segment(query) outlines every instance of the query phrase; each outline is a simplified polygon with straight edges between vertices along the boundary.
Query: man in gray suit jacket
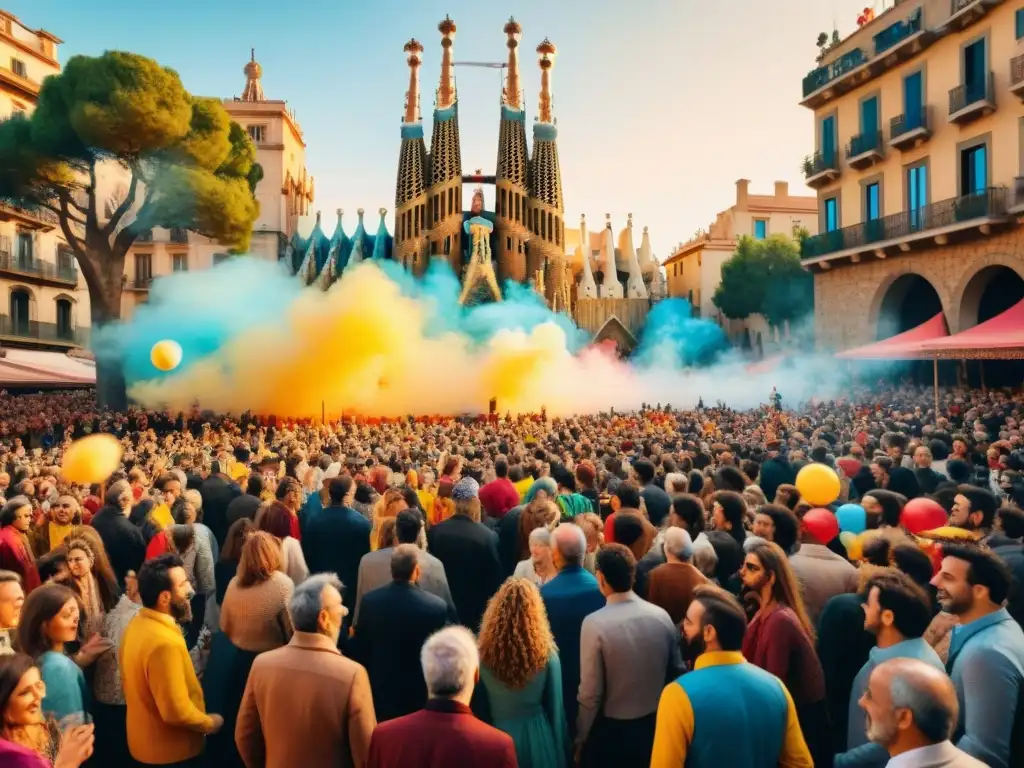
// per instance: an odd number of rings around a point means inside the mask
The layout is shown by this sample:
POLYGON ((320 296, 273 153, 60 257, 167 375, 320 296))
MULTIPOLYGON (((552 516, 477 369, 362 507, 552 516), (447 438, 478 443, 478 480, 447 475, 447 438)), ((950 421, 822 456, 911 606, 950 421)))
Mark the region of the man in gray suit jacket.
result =
POLYGON ((867 734, 869 739, 886 747, 890 758, 886 765, 890 768, 981 768, 986 765, 954 746, 950 740, 958 719, 958 702, 955 687, 948 676, 930 664, 912 658, 894 658, 879 664, 870 674, 867 689, 859 701, 867 716, 867 734))
MULTIPOLYGON (((423 515, 417 510, 407 509, 399 512, 395 520, 396 544, 411 544, 419 546, 421 550, 419 561, 420 575, 418 583, 420 588, 443 599, 448 604, 452 621, 456 621, 455 610, 443 563, 423 549, 424 544, 422 534, 424 527, 423 515)), ((362 557, 359 564, 356 599, 353 618, 353 627, 358 623, 362 597, 373 590, 391 583, 391 558, 395 545, 369 553, 362 557)))

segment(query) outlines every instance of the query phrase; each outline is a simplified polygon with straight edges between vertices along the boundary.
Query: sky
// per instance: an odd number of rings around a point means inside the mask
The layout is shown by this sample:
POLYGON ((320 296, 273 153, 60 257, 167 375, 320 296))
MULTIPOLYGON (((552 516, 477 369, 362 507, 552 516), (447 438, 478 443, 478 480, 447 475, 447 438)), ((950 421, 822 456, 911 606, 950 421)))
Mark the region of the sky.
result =
MULTIPOLYGON (((521 69, 529 125, 536 114, 540 75, 534 48, 546 36, 559 48, 552 83, 567 224, 574 228, 584 212, 592 229, 609 212, 617 230, 631 211, 636 229, 647 225, 659 261, 735 201, 735 180, 751 179, 751 193, 771 193, 774 180, 789 181, 791 192, 806 192, 799 163, 813 148, 813 113, 798 105, 802 79, 815 65, 815 39, 821 31, 851 33, 861 8, 877 0, 565 0, 378 0, 369 3, 350 0, 113 0, 0 0, 30 28, 43 28, 63 39, 59 59, 118 50, 136 51, 176 70, 191 93, 228 98, 239 95, 244 85, 243 67, 255 47, 267 98, 288 100, 305 134, 307 170, 317 179, 315 204, 329 223, 336 208, 373 212, 386 206, 392 226, 401 120, 409 73, 401 47, 413 36, 423 44, 422 99, 426 135, 440 68, 439 21, 448 13, 456 23, 455 61, 500 62, 508 58, 502 26, 512 14, 522 26, 521 69)), ((499 70, 457 68, 463 170, 493 173, 497 154, 500 88, 499 70)), ((488 209, 493 207, 492 189, 486 189, 488 209)))

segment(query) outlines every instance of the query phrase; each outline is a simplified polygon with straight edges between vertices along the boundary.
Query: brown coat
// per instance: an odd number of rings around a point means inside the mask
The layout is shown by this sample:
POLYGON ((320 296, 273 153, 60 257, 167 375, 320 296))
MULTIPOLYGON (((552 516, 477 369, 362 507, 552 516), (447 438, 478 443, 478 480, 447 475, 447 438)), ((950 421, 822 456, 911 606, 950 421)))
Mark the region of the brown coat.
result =
POLYGON ((789 558, 789 563, 801 586, 803 601, 812 626, 817 627, 819 617, 827 601, 836 595, 857 592, 859 584, 858 569, 840 556, 832 552, 823 545, 803 543, 799 551, 789 558))
POLYGON ((648 576, 647 589, 647 600, 653 604, 661 607, 668 613, 674 624, 680 625, 693 598, 693 592, 696 587, 707 582, 703 574, 689 563, 668 562, 653 569, 648 576))
POLYGON ((366 763, 371 737, 376 721, 368 675, 362 666, 340 654, 331 639, 324 635, 296 632, 287 646, 260 654, 253 665, 239 711, 235 731, 236 745, 247 768, 275 768, 279 766, 301 766, 305 768, 362 768, 366 763))

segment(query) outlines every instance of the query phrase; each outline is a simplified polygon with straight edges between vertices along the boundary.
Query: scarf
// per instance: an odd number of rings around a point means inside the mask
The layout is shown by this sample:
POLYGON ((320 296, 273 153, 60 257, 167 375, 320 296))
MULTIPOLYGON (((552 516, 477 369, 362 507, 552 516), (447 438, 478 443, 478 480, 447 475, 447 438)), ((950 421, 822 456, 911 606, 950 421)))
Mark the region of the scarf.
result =
POLYGON ((63 544, 71 532, 74 527, 72 524, 66 525, 62 525, 52 521, 48 523, 48 551, 52 551, 63 544))

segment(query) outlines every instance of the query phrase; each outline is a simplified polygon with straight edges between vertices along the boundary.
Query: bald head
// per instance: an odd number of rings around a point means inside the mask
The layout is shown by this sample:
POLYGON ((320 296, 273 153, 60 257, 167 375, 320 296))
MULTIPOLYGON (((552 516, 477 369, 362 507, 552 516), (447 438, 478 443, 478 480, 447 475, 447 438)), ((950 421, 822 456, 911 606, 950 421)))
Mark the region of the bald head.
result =
POLYGON ((689 562, 693 556, 693 544, 690 535, 685 529, 677 527, 670 527, 665 531, 664 538, 664 548, 667 560, 670 562, 689 562))
POLYGON ((552 542, 556 556, 557 564, 560 568, 569 565, 582 565, 586 552, 586 538, 582 529, 574 523, 564 523, 557 526, 552 535, 552 542))
POLYGON ((920 660, 908 658, 896 658, 881 663, 871 672, 867 691, 860 704, 868 712, 869 724, 868 737, 888 747, 904 740, 916 743, 937 744, 950 738, 958 721, 959 710, 955 687, 944 671, 920 660))

